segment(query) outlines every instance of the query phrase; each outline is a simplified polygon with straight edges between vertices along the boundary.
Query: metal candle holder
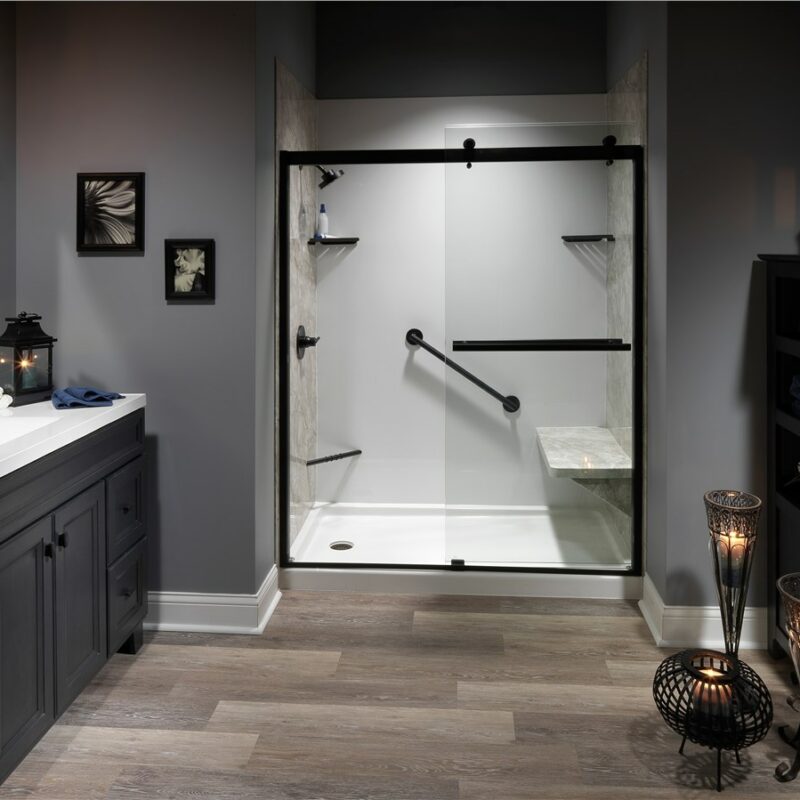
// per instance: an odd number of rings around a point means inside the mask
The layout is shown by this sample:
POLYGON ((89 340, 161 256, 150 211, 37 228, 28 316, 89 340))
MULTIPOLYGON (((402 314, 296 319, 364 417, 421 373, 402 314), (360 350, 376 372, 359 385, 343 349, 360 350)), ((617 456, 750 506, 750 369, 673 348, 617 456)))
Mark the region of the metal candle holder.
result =
POLYGON ((750 667, 733 656, 710 650, 687 650, 665 658, 656 672, 653 684, 654 700, 665 722, 683 738, 679 750, 682 755, 687 739, 699 745, 717 750, 717 791, 721 791, 721 754, 723 750, 734 751, 738 764, 740 750, 758 742, 766 736, 772 721, 773 711, 771 697, 765 684, 750 667))
POLYGON ((756 542, 759 516, 762 504, 760 499, 754 495, 746 492, 730 490, 713 490, 704 495, 710 538, 709 545, 714 563, 715 579, 721 613, 726 653, 735 657, 738 653, 753 553, 756 542))
MULTIPOLYGON (((785 625, 790 653, 796 675, 800 675, 800 573, 793 573, 782 576, 777 582, 777 587, 780 592, 785 612, 785 625)), ((791 736, 789 726, 782 726, 777 730, 782 739, 793 747, 795 751, 794 761, 790 768, 786 763, 779 764, 775 771, 775 776, 779 781, 787 782, 795 779, 800 771, 800 723, 796 732, 791 736)), ((787 698, 787 703, 796 711, 800 712, 800 697, 794 695, 787 698)))

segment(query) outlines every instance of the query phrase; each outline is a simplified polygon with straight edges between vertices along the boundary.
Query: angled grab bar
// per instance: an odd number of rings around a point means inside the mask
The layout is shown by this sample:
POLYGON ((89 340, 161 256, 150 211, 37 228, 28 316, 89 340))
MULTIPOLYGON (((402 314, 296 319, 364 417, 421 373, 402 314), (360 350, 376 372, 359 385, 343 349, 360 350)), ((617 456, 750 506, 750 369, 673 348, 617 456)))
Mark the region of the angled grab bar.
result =
POLYGON ((469 372, 444 354, 434 348, 424 340, 422 332, 418 329, 408 329, 405 339, 408 344, 421 347, 458 373, 500 402, 505 410, 511 413, 518 411, 520 407, 520 399, 512 395, 505 396, 469 372))

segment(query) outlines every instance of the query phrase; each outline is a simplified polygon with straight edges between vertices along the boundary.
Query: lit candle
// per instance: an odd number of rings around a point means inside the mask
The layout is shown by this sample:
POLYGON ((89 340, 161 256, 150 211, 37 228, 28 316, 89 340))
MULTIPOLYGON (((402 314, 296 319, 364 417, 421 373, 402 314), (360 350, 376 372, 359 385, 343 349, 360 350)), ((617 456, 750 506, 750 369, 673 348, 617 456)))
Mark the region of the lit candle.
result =
POLYGON ((743 570, 747 548, 747 537, 734 530, 727 533, 720 533, 718 541, 718 555, 722 568, 722 581, 724 585, 731 587, 741 587, 744 578, 743 570))
POLYGON ((20 360, 19 365, 21 372, 21 389, 31 389, 36 388, 36 381, 35 368, 30 352, 27 357, 24 357, 20 360))
MULTIPOLYGON (((708 681, 696 680, 693 690, 693 705, 696 712, 702 713, 712 716, 720 716, 725 712, 731 698, 731 689, 729 685, 708 681)), ((724 673, 712 668, 698 670, 704 675, 713 679, 723 677, 724 673)))

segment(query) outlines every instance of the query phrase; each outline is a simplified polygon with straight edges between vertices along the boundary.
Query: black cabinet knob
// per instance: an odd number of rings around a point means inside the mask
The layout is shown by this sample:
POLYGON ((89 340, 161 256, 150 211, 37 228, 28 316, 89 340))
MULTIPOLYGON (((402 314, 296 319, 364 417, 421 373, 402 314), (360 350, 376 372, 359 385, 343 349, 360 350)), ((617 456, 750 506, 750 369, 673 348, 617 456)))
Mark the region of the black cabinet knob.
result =
POLYGON ((49 559, 53 559, 53 546, 50 542, 44 545, 44 554, 45 558, 49 559))
POLYGON ((57 539, 57 543, 59 547, 65 549, 68 545, 68 534, 65 532, 63 532, 58 535, 57 539))
POLYGON ((133 590, 129 589, 123 589, 121 592, 121 596, 125 598, 129 598, 134 594, 133 590))
POLYGON ((123 514, 126 515, 131 512, 131 507, 128 505, 122 505, 120 509, 123 514))

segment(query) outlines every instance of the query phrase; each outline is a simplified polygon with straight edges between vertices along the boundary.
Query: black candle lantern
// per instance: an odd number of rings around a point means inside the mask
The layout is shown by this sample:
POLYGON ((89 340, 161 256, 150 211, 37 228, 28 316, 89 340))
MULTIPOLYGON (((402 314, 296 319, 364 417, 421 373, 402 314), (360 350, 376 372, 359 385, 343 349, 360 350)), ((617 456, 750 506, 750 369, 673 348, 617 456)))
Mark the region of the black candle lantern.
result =
POLYGON ((41 316, 22 312, 16 317, 6 318, 7 327, 0 339, 0 386, 4 392, 13 396, 15 405, 23 405, 50 399, 53 390, 52 377, 52 363, 53 343, 58 341, 44 332, 39 323, 41 316))
POLYGON ((709 544, 714 565, 714 574, 721 613, 726 653, 736 656, 738 652, 752 559, 758 532, 758 522, 762 504, 760 499, 754 495, 746 492, 730 490, 713 490, 704 495, 710 539, 709 544))
POLYGON ((771 696, 764 682, 749 666, 732 655, 710 650, 687 650, 665 658, 656 672, 653 683, 654 700, 665 722, 683 738, 679 751, 682 755, 686 739, 700 745, 717 750, 717 791, 721 790, 721 755, 723 750, 734 751, 737 760, 740 764, 740 750, 756 743, 766 736, 772 723, 773 711, 771 696))

